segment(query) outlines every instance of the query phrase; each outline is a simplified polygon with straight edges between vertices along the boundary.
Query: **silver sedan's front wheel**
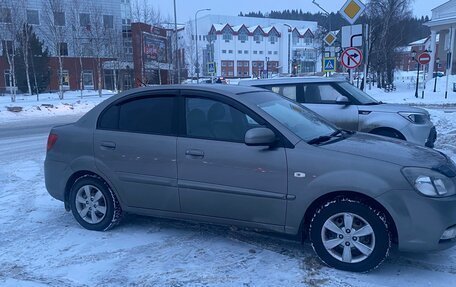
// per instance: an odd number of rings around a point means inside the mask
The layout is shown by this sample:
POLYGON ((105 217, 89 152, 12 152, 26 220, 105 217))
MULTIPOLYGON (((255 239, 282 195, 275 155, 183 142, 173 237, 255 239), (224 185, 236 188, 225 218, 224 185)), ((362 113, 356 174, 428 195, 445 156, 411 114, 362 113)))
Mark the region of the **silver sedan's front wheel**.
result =
POLYGON ((91 230, 104 231, 110 229, 118 223, 121 217, 122 211, 118 201, 115 195, 106 182, 99 177, 94 175, 86 175, 77 179, 74 183, 70 191, 69 198, 70 207, 73 215, 80 225, 87 229, 91 230))
POLYGON ((391 244, 391 239, 385 215, 362 202, 348 199, 339 199, 325 204, 316 212, 312 220, 310 228, 310 237, 313 248, 319 257, 327 264, 338 269, 350 271, 365 272, 375 268, 387 257, 391 244))

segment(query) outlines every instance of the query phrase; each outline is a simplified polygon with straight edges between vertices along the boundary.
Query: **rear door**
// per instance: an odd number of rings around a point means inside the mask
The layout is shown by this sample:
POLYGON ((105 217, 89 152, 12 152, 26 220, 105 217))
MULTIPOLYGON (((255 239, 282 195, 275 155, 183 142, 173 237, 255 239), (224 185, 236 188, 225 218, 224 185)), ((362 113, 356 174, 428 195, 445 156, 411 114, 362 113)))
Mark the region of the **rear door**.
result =
POLYGON ((299 101, 302 103, 308 108, 322 116, 342 129, 353 130, 358 130, 359 122, 359 117, 357 105, 353 101, 350 95, 346 94, 330 83, 311 83, 303 85, 303 101, 299 101), (349 104, 337 103, 336 100, 338 96, 344 96, 348 98, 350 102, 349 104))
POLYGON ((183 92, 183 114, 185 114, 182 131, 183 135, 178 138, 177 150, 179 189, 180 199, 182 212, 187 213, 236 220, 277 225, 285 225, 287 185, 287 167, 285 149, 281 147, 272 148, 247 146, 244 142, 245 132, 251 128, 259 127, 261 122, 246 110, 240 109, 231 102, 216 95, 197 92, 183 92))
POLYGON ((115 103, 107 108, 101 114, 94 135, 94 150, 97 168, 103 172, 116 185, 121 200, 130 207, 171 211, 179 211, 179 202, 177 184, 176 144, 177 140, 177 97, 178 91, 155 91, 141 94, 115 103))

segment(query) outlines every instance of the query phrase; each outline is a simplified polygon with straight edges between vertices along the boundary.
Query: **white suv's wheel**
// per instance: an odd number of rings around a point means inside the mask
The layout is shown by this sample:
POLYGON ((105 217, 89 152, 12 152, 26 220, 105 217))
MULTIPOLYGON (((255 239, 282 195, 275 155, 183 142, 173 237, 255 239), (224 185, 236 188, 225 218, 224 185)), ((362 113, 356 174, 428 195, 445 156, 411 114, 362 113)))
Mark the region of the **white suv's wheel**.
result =
POLYGON ((73 215, 80 225, 87 229, 91 230, 104 231, 109 229, 119 222, 122 212, 118 201, 115 195, 106 183, 99 177, 87 175, 76 180, 71 189, 69 199, 71 208, 73 215))
POLYGON ((338 269, 359 272, 365 272, 375 268, 382 263, 387 256, 391 245, 391 239, 386 220, 384 214, 361 202, 347 199, 340 199, 328 203, 323 206, 317 211, 312 220, 310 230, 310 237, 313 248, 319 257, 327 264, 338 269))

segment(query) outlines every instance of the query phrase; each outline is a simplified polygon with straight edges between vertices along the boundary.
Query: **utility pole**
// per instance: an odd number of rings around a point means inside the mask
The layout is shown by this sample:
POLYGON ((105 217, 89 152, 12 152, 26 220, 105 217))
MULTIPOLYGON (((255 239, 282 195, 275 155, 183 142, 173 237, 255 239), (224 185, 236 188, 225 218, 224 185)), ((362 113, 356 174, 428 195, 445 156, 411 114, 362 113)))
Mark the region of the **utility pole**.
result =
POLYGON ((180 62, 179 64, 180 59, 179 55, 178 38, 177 21, 176 0, 174 0, 174 18, 175 42, 176 56, 176 60, 177 78, 177 82, 179 85, 180 81, 180 62))

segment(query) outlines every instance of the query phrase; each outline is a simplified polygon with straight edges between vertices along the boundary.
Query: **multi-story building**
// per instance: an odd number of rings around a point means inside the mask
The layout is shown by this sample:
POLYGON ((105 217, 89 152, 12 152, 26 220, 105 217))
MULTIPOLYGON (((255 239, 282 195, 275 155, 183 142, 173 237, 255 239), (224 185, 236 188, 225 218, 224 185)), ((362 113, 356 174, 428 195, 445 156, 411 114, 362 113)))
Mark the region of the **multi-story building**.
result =
MULTIPOLYGON (((114 89, 114 85, 127 88, 132 86, 132 59, 133 52, 132 45, 130 0, 124 0, 76 0, 5 0, 0 3, 0 37, 1 41, 0 54, 5 56, 8 48, 12 51, 13 43, 17 36, 18 30, 24 24, 31 25, 38 36, 49 50, 50 54, 50 82, 49 89, 57 90, 60 84, 66 89, 97 89, 99 85, 104 88, 114 89), (60 72, 60 61, 64 71, 60 72), (119 73, 123 74, 121 78, 119 73)), ((6 57, 0 57, 0 88, 6 89, 10 84, 11 71, 6 57)))
POLYGON ((209 63, 215 63, 216 75, 230 78, 249 77, 262 77, 277 73, 293 73, 297 74, 314 73, 321 70, 321 57, 320 52, 321 44, 315 36, 317 29, 317 22, 285 20, 266 18, 240 17, 232 16, 207 15, 188 22, 186 26, 185 41, 186 58, 189 74, 195 76, 197 71, 196 64, 200 64, 200 76, 210 76, 209 63), (198 53, 196 53, 196 45, 198 45, 198 53), (197 34, 194 27, 198 28, 197 34))

